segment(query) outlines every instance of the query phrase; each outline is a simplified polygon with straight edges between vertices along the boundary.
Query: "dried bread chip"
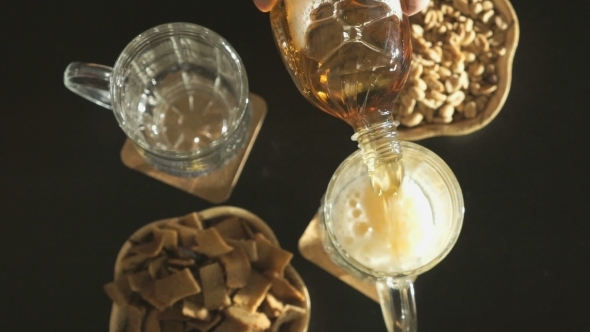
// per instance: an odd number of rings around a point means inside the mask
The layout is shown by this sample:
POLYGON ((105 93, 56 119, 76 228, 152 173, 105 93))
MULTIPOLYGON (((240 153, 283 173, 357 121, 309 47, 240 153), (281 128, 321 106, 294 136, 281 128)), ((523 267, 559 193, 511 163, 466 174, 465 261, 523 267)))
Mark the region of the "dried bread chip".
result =
POLYGON ((226 319, 227 320, 222 321, 221 324, 214 329, 213 332, 251 332, 253 331, 246 326, 245 326, 235 321, 226 319))
POLYGON ((174 321, 186 321, 190 320, 190 318, 184 315, 183 312, 183 307, 181 302, 180 301, 169 307, 163 310, 158 312, 158 319, 161 321, 165 321, 169 320, 174 321))
POLYGON ((248 257, 241 247, 238 247, 229 253, 220 257, 220 261, 223 265, 226 277, 226 286, 229 288, 240 288, 246 286, 251 273, 251 265, 248 257))
POLYGON ((179 223, 179 224, 200 230, 204 229, 203 224, 200 217, 199 217, 198 213, 194 212, 180 218, 179 223))
POLYGON ((182 309, 182 313, 184 316, 204 321, 208 320, 210 316, 208 310, 201 304, 191 301, 185 299, 181 302, 183 303, 182 309))
POLYGON ((176 231, 178 235, 178 245, 188 247, 195 245, 195 236, 200 231, 194 228, 179 224, 178 220, 174 220, 162 225, 162 229, 171 229, 176 231))
POLYGON ((159 229, 157 228, 153 230, 154 234, 154 237, 158 236, 162 236, 163 248, 164 249, 171 251, 175 250, 178 246, 178 234, 175 230, 171 229, 159 229))
POLYGON ((153 306, 159 310, 163 310, 167 307, 166 304, 159 300, 155 295, 154 280, 150 275, 148 270, 143 270, 136 273, 128 273, 127 277, 130 288, 133 292, 139 293, 142 298, 153 306))
POLYGON ((162 332, 160 326, 160 324, 157 310, 151 309, 147 314, 145 318, 145 320, 143 324, 143 332, 162 332))
POLYGON ((160 232, 155 228, 153 232, 153 237, 152 241, 145 243, 135 245, 130 248, 129 252, 144 256, 150 258, 157 256, 161 251, 163 247, 164 241, 164 233, 160 232))
POLYGON ((282 325, 286 323, 290 322, 305 315, 306 311, 305 309, 295 306, 287 304, 284 309, 284 310, 275 321, 274 321, 270 330, 272 332, 279 332, 282 325))
POLYGON ((263 310, 268 317, 274 318, 278 317, 283 311, 285 306, 284 307, 284 303, 277 299, 271 292, 267 293, 265 299, 263 303, 263 310))
POLYGON ((131 272, 141 270, 145 265, 149 257, 141 254, 127 254, 122 260, 122 268, 123 272, 131 272))
POLYGON ((223 238, 226 239, 239 240, 248 238, 247 234, 241 223, 240 219, 236 217, 229 217, 214 225, 210 228, 216 229, 223 238))
POLYGON ((154 307, 160 311, 162 311, 168 307, 168 305, 164 303, 163 303, 156 297, 154 284, 152 283, 150 287, 145 289, 144 289, 139 293, 141 297, 142 298, 154 307))
POLYGON ((258 258, 256 262, 253 262, 254 267, 266 274, 273 276, 282 276, 284 272, 284 268, 289 264, 293 256, 293 254, 273 244, 265 237, 261 233, 257 233, 254 237, 256 243, 258 258))
POLYGON ((181 267, 189 267, 195 264, 195 260, 191 258, 172 258, 168 259, 168 265, 173 265, 181 267))
POLYGON ((232 240, 230 239, 225 241, 231 246, 235 248, 242 248, 247 255, 250 261, 250 262, 254 262, 258 259, 258 255, 256 246, 256 242, 252 240, 232 240))
POLYGON ((224 309, 223 311, 226 317, 227 318, 235 322, 252 330, 264 330, 270 328, 271 323, 268 317, 262 313, 254 312, 255 313, 250 312, 244 308, 236 305, 232 305, 224 309))
POLYGON ((128 303, 128 299, 130 295, 131 294, 123 292, 117 283, 118 282, 112 282, 103 286, 104 291, 105 291, 111 300, 115 303, 120 306, 124 306, 128 303))
POLYGON ((304 301, 306 297, 298 290, 287 280, 283 278, 272 278, 272 285, 270 291, 278 298, 287 300, 304 301))
POLYGON ((225 286, 223 271, 219 263, 213 263, 200 268, 199 272, 203 289, 204 304, 206 308, 212 310, 221 308, 230 305, 231 302, 228 296, 226 287, 225 286))
POLYGON ((243 308, 250 312, 255 312, 265 298, 267 293, 271 286, 271 279, 255 271, 251 271, 250 277, 246 286, 238 290, 233 299, 234 304, 243 308))
POLYGON ((148 264, 148 268, 147 269, 152 279, 155 279, 159 277, 158 272, 162 269, 165 264, 167 259, 167 255, 161 255, 156 258, 152 259, 148 264))
POLYGON ((157 280, 154 282, 154 286, 156 299, 168 307, 172 305, 177 301, 189 296, 199 293, 201 289, 199 285, 188 268, 186 268, 179 272, 162 279, 157 280))
POLYGON ((191 247, 195 252, 203 254, 210 258, 217 257, 230 252, 234 249, 226 243, 219 233, 215 228, 209 228, 198 232, 195 236, 196 244, 198 245, 191 247))
POLYGON ((130 288, 132 291, 140 293, 148 288, 152 287, 153 283, 153 279, 150 274, 148 270, 143 270, 141 271, 127 274, 128 279, 130 288))
POLYGON ((127 319, 125 332, 141 332, 144 319, 147 311, 145 307, 141 307, 129 305, 123 307, 127 314, 127 319))
MULTIPOLYGON (((135 234, 129 237, 128 241, 133 245, 135 245, 147 243, 153 240, 153 230, 157 228, 157 227, 152 225, 148 227, 147 232, 143 232, 135 234)), ((166 219, 161 222, 167 222, 170 220, 174 220, 177 218, 174 218, 170 219, 166 219)))

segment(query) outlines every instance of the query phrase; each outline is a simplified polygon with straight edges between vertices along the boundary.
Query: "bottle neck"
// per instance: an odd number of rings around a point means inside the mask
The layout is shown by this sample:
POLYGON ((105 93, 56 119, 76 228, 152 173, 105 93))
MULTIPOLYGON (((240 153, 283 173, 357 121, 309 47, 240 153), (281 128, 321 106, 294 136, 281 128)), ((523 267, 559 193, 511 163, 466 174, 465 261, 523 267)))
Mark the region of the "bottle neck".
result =
POLYGON ((397 121, 388 120, 375 125, 368 126, 359 130, 353 135, 352 139, 358 142, 362 153, 362 158, 367 167, 373 190, 380 196, 387 195, 397 194, 402 182, 404 174, 404 169, 402 161, 402 151, 396 128, 399 124, 397 121))
POLYGON ((362 152, 362 157, 369 170, 372 171, 384 164, 401 160, 402 156, 402 152, 401 145, 398 138, 398 133, 396 129, 399 124, 398 121, 387 120, 381 123, 357 129, 351 140, 358 142, 358 146, 362 152))

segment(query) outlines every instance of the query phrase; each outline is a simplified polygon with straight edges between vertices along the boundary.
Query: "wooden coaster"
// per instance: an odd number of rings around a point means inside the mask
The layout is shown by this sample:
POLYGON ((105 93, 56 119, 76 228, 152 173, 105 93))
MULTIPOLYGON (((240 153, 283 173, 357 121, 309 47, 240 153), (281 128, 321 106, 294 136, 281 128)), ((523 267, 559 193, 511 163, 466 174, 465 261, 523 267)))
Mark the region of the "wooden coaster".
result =
POLYGON ((353 277, 333 262, 325 251, 322 244, 320 223, 318 214, 316 214, 306 229, 299 241, 298 247, 302 256, 339 279, 378 303, 379 301, 374 282, 367 280, 360 280, 353 277))
POLYGON ((250 92, 249 96, 252 109, 252 115, 246 139, 244 146, 232 160, 219 169, 201 177, 189 178, 179 177, 165 173, 152 167, 145 160, 131 140, 127 139, 121 151, 121 158, 124 165, 130 168, 189 193, 215 204, 218 204, 228 200, 236 184, 259 132, 267 112, 267 105, 263 98, 250 92))

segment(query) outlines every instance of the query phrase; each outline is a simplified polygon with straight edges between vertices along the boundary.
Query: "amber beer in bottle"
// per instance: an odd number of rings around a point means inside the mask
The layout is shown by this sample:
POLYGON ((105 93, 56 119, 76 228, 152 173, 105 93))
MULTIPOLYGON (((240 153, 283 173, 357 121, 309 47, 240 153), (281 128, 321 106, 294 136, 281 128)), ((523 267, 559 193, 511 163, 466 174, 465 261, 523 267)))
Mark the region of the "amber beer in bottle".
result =
POLYGON ((396 0, 282 0, 271 10, 271 21, 278 47, 286 66, 299 89, 310 102, 320 109, 347 122, 358 132, 361 128, 385 121, 391 116, 391 108, 407 78, 411 55, 410 31, 408 21, 402 12, 403 1, 396 0))

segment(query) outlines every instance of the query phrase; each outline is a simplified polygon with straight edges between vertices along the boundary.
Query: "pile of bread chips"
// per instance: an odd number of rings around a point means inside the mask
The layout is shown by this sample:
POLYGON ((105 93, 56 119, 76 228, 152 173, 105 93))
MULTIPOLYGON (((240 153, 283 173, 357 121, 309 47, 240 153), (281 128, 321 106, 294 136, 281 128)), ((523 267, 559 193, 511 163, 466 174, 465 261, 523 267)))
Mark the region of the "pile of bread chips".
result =
POLYGON ((201 332, 280 331, 292 321, 306 314, 304 307, 298 304, 305 303, 305 295, 290 283, 285 277, 284 271, 293 255, 274 244, 261 233, 254 231, 245 220, 233 216, 205 222, 199 219, 197 212, 182 217, 170 219, 153 226, 147 234, 129 239, 132 245, 122 261, 123 272, 119 279, 104 286, 105 291, 113 301, 126 311, 127 321, 125 332, 201 332))

